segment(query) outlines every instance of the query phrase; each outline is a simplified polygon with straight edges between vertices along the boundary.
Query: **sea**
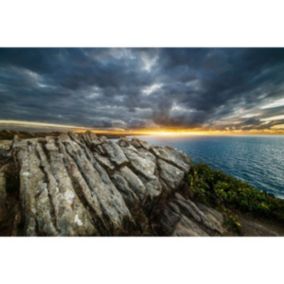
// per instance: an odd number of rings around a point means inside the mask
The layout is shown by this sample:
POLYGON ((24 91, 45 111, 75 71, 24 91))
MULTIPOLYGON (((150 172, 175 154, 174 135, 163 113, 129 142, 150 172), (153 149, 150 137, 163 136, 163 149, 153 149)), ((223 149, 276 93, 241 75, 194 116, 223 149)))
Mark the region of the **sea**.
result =
POLYGON ((170 137, 161 137, 145 136, 140 139, 145 140, 152 144, 172 146, 186 153, 191 157, 192 161, 197 163, 202 162, 207 164, 214 168, 219 169, 230 175, 247 182, 253 186, 261 190, 272 194, 280 198, 284 199, 284 136, 269 136, 193 136, 184 138, 170 137))

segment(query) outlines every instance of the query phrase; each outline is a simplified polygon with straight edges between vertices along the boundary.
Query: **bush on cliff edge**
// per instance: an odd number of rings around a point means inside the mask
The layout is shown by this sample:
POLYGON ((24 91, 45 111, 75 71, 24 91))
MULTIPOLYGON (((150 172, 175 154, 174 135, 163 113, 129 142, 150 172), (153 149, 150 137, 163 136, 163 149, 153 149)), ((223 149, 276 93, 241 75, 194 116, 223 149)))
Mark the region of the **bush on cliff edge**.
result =
POLYGON ((192 197, 199 201, 215 207, 223 208, 227 208, 269 217, 274 217, 280 220, 284 221, 284 200, 279 199, 270 194, 258 190, 246 183, 233 177, 227 175, 219 170, 213 169, 205 164, 195 164, 191 169, 189 175, 189 190, 192 197))

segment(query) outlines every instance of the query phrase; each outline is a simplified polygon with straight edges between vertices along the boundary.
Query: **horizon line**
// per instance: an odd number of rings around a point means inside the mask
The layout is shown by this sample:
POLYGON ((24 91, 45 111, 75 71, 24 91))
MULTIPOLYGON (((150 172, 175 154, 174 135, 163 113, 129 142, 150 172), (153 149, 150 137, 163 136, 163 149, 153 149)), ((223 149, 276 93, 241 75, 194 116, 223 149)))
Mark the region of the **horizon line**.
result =
POLYGON ((4 120, 0 120, 0 125, 22 126, 23 127, 28 126, 32 128, 54 128, 69 129, 79 133, 87 131, 91 131, 95 134, 114 135, 141 135, 164 136, 199 136, 206 135, 215 136, 248 135, 284 135, 284 130, 266 129, 261 130, 257 129, 244 130, 238 129, 217 129, 195 128, 175 127, 171 126, 167 127, 147 128, 127 128, 129 129, 121 128, 100 128, 67 124, 54 123, 33 121, 17 120, 4 120))

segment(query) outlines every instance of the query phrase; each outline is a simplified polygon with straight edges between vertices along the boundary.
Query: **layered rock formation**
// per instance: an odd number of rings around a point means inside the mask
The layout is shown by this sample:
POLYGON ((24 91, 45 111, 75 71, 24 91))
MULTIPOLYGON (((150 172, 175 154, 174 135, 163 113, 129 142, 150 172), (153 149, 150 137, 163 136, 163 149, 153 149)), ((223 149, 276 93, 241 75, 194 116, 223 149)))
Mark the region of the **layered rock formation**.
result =
POLYGON ((9 214, 10 234, 34 236, 39 235, 57 236, 112 235, 213 235, 223 234, 225 230, 222 225, 222 215, 215 210, 194 203, 182 195, 182 191, 187 185, 187 174, 191 166, 190 159, 184 154, 172 148, 153 146, 137 139, 128 140, 124 138, 117 141, 110 140, 90 134, 77 135, 72 133, 55 136, 19 140, 15 139, 12 144, 1 148, 2 160, 10 157, 9 162, 1 166, 0 181, 0 199, 2 219, 9 214), (14 179, 14 186, 12 190, 17 197, 13 198, 13 203, 18 202, 18 206, 11 204, 5 209, 9 193, 6 187, 6 177, 14 179), (13 165, 13 171, 7 174, 7 167, 13 165))
POLYGON ((135 139, 129 140, 125 138, 115 141, 93 135, 89 133, 81 134, 68 133, 59 135, 28 139, 20 139, 14 138, 13 142, 2 143, 0 150, 0 233, 6 235, 49 236, 140 236, 147 235, 182 236, 194 236, 225 235, 230 233, 224 225, 224 217, 221 212, 193 200, 188 193, 188 173, 191 167, 191 162, 188 156, 178 150, 168 147, 152 146, 145 142, 135 139))

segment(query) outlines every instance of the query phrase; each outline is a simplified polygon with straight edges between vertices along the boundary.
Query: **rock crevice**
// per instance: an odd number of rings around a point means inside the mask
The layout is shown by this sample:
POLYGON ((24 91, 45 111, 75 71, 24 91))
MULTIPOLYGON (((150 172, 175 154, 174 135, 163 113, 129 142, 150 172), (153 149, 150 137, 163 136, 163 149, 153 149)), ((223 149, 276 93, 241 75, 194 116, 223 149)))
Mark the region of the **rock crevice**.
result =
MULTIPOLYGON (((125 138, 115 141, 89 133, 79 134, 69 133, 56 136, 51 136, 27 139, 15 139, 6 151, 10 157, 10 163, 17 165, 19 173, 19 180, 18 197, 19 207, 12 218, 15 225, 10 228, 10 234, 20 235, 63 236, 136 235, 222 235, 225 231, 222 214, 204 205, 200 206, 181 192, 187 184, 187 176, 191 166, 191 162, 188 156, 178 150, 168 147, 152 146, 145 142, 138 139, 129 140, 125 138)), ((6 203, 6 185, 4 181, 5 172, 1 166, 0 175, 0 200, 1 206, 6 203)))

